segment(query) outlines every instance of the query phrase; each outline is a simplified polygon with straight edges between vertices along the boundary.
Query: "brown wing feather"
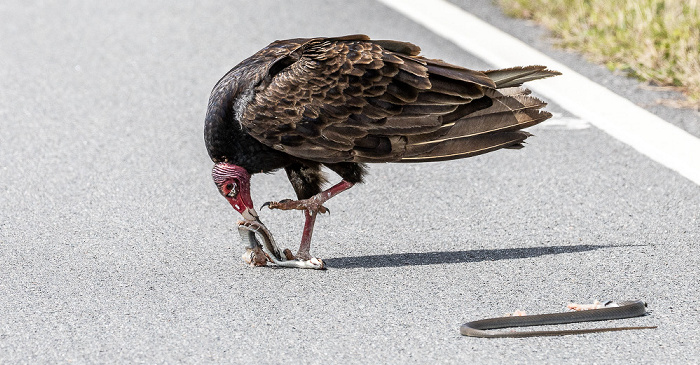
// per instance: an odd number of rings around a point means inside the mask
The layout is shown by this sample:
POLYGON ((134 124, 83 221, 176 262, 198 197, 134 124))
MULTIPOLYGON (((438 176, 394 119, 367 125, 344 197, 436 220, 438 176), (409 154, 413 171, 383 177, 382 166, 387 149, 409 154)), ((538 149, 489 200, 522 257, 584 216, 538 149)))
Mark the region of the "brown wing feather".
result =
POLYGON ((505 147, 518 146, 529 134, 520 130, 549 118, 551 114, 538 110, 546 104, 529 95, 529 90, 517 88, 522 82, 559 74, 539 66, 533 66, 481 72, 418 56, 420 49, 409 43, 394 41, 370 41, 366 36, 357 35, 348 37, 304 39, 270 44, 269 65, 261 71, 260 81, 249 101, 240 121, 252 136, 269 146, 297 157, 324 163, 353 162, 405 162, 432 161, 466 157, 505 147))

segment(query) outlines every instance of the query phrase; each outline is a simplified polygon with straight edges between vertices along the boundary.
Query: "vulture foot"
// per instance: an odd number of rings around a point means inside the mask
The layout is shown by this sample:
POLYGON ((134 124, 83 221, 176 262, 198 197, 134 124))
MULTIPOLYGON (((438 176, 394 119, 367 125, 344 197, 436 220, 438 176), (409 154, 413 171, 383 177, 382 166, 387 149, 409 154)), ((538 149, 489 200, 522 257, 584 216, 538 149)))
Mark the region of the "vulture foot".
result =
POLYGON ((264 203, 261 209, 267 206, 269 209, 292 210, 302 210, 310 212, 330 213, 330 210, 322 205, 325 201, 320 194, 318 194, 308 199, 298 200, 285 199, 278 202, 268 202, 264 203))

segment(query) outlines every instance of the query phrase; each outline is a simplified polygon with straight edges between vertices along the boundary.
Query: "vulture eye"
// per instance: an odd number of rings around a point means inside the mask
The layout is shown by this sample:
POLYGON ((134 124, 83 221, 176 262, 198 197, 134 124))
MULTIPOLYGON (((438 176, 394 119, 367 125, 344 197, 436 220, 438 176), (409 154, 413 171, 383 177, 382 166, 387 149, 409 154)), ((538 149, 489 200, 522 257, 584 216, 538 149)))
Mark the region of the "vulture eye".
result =
POLYGON ((235 198, 238 194, 238 187, 236 183, 228 183, 225 187, 229 192, 225 195, 232 198, 235 198))

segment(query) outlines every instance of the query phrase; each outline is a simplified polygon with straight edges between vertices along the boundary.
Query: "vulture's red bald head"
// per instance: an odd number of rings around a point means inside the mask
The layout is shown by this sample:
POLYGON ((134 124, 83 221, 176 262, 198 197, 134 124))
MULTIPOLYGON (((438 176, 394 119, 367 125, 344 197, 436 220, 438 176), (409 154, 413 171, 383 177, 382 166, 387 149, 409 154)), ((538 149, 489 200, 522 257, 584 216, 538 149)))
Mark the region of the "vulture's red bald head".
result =
POLYGON ((242 167, 228 163, 221 162, 215 165, 212 171, 212 177, 220 192, 239 213, 247 220, 258 220, 258 215, 253 206, 252 200, 250 197, 250 174, 242 167))

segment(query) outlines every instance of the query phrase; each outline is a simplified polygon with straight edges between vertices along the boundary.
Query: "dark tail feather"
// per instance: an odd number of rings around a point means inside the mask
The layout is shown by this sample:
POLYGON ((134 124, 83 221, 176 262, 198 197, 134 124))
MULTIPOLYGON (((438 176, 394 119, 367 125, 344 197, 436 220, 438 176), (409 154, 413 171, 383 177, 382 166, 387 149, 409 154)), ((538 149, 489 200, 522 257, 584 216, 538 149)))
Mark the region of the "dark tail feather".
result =
MULTIPOLYGON (((401 162, 439 161, 473 156, 502 148, 521 148, 524 140, 532 134, 520 130, 539 123, 551 117, 550 113, 540 110, 546 103, 530 95, 529 90, 521 88, 507 88, 500 90, 487 89, 486 94, 483 98, 492 102, 490 106, 458 117, 454 121, 444 124, 437 130, 432 132, 407 136, 404 155, 401 162)), ((508 81, 498 80, 509 84, 523 79, 513 78, 508 81)))
POLYGON ((527 66, 525 67, 516 67, 505 69, 485 71, 485 74, 494 81, 497 89, 503 88, 521 86, 524 82, 560 75, 562 73, 555 71, 546 69, 546 66, 527 66))
POLYGON ((440 142, 433 146, 425 145, 407 147, 407 151, 411 147, 411 156, 404 155, 401 162, 418 162, 441 161, 475 156, 503 148, 520 148, 523 141, 531 134, 523 131, 517 131, 513 132, 504 132, 450 140, 440 142), (421 150, 427 151, 421 154, 421 150))
MULTIPOLYGON (((354 116, 349 123, 354 123, 367 134, 355 139, 354 160, 358 162, 376 162, 385 161, 418 162, 450 160, 473 156, 504 148, 521 148, 525 139, 531 134, 521 130, 550 118, 551 114, 541 110, 546 103, 531 95, 529 90, 519 87, 523 82, 559 75, 556 71, 548 70, 543 66, 517 67, 483 72, 468 70, 439 61, 418 57, 412 59, 402 54, 393 54, 389 62, 396 62, 397 70, 392 87, 375 103, 397 105, 395 114, 378 121, 372 120, 366 121, 354 116), (407 85, 411 92, 405 91, 407 85)), ((401 45, 387 44, 385 48, 392 47, 398 49, 401 45)), ((364 114, 372 110, 365 106, 364 114)))

